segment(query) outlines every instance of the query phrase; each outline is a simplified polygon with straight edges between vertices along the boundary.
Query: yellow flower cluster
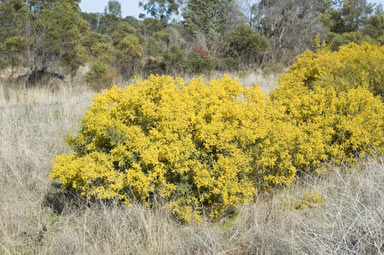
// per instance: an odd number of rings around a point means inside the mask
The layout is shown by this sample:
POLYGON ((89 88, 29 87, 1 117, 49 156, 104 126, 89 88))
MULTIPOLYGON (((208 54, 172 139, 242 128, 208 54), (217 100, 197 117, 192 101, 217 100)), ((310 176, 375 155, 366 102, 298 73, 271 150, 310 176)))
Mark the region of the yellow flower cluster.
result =
POLYGON ((373 93, 379 92, 379 85, 384 85, 384 47, 373 44, 364 44, 360 46, 355 44, 341 47, 338 52, 331 52, 325 47, 315 52, 308 51, 298 58, 298 62, 286 73, 281 77, 277 88, 271 94, 271 100, 275 108, 280 109, 287 121, 298 127, 302 133, 300 137, 300 148, 294 160, 296 167, 301 170, 317 170, 323 162, 332 161, 339 163, 352 163, 359 157, 364 157, 368 154, 373 155, 384 152, 384 106, 379 96, 375 97, 373 93))
POLYGON ((278 83, 278 89, 274 90, 274 94, 289 93, 295 94, 295 90, 301 90, 305 88, 313 89, 317 86, 333 86, 337 92, 359 87, 366 88, 376 95, 384 96, 384 47, 377 44, 364 43, 361 45, 351 43, 340 47, 339 51, 331 51, 328 46, 324 45, 320 47, 319 45, 315 52, 308 50, 298 57, 297 63, 291 66, 278 83))
POLYGON ((167 76, 152 76, 148 79, 122 89, 115 87, 101 95, 97 95, 93 100, 93 104, 83 117, 81 129, 77 137, 69 137, 68 142, 75 150, 74 154, 58 156, 49 177, 60 179, 62 186, 78 190, 85 196, 106 199, 117 198, 127 204, 139 201, 149 207, 155 202, 163 204, 185 221, 199 220, 200 214, 203 208, 209 208, 211 217, 215 218, 224 212, 228 207, 249 201, 255 193, 255 188, 248 176, 251 169, 251 157, 242 150, 250 141, 266 135, 253 129, 258 118, 262 124, 267 98, 260 91, 251 93, 253 109, 249 108, 243 98, 245 89, 238 82, 227 77, 211 82, 209 86, 200 79, 193 80, 186 86, 181 79, 175 80, 167 76))
POLYGON ((59 179, 63 187, 78 191, 87 198, 116 199, 127 205, 138 202, 149 207, 159 202, 182 220, 188 222, 199 221, 203 211, 209 214, 213 219, 221 216, 226 210, 251 200, 257 190, 267 190, 275 186, 290 185, 300 171, 313 171, 321 169, 321 164, 332 160, 339 163, 353 163, 357 157, 384 151, 384 104, 369 91, 380 79, 374 74, 375 70, 360 68, 359 64, 372 64, 367 59, 342 60, 346 52, 356 50, 373 61, 372 52, 383 52, 379 46, 366 44, 361 46, 353 45, 342 47, 339 53, 334 53, 322 48, 315 53, 307 51, 290 70, 280 80, 278 89, 272 93, 270 98, 257 87, 245 88, 237 81, 226 76, 207 84, 200 77, 185 84, 181 78, 174 79, 168 76, 150 76, 148 80, 137 80, 135 84, 122 89, 115 87, 96 96, 81 122, 81 127, 78 136, 68 136, 68 143, 75 151, 71 154, 57 156, 50 175, 51 179, 59 179), (334 65, 329 62, 336 54, 340 54, 334 65), (336 72, 345 71, 344 75, 336 72))
POLYGON ((296 206, 295 204, 295 209, 297 210, 311 208, 316 205, 320 205, 324 203, 325 200, 323 196, 322 196, 317 192, 315 192, 311 195, 308 191, 304 191, 304 197, 296 206))

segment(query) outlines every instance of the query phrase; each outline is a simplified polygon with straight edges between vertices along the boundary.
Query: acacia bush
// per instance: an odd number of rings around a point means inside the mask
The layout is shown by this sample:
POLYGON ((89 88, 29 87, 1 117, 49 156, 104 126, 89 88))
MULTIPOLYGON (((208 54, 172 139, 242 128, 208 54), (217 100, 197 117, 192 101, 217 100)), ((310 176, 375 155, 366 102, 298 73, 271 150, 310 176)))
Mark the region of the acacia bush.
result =
POLYGON ((115 87, 93 98, 93 104, 82 119, 82 126, 78 136, 69 138, 68 142, 76 152, 71 154, 58 156, 51 172, 51 178, 59 178, 62 185, 81 191, 84 196, 108 199, 117 198, 126 204, 138 202, 150 207, 154 202, 163 203, 178 216, 187 221, 196 220, 203 207, 209 208, 212 218, 221 213, 229 206, 248 201, 255 192, 252 184, 247 176, 250 159, 240 149, 239 129, 236 124, 241 119, 240 104, 232 98, 239 96, 243 86, 228 78, 213 82, 208 86, 199 79, 193 81, 185 87, 180 79, 176 81, 166 76, 151 76, 149 80, 137 81, 137 85, 132 85, 122 89, 115 87))
POLYGON ((300 140, 300 150, 295 155, 294 161, 297 168, 309 171, 320 170, 321 165, 326 162, 332 161, 338 164, 342 163, 347 164, 355 163, 358 158, 364 158, 369 155, 374 156, 384 151, 384 141, 383 137, 384 123, 384 106, 380 99, 365 88, 360 87, 337 93, 335 88, 331 86, 329 87, 317 87, 313 90, 309 90, 297 91, 295 95, 287 95, 274 98, 273 103, 284 112, 285 117, 288 122, 297 126, 302 133, 300 140))
POLYGON ((312 51, 308 50, 298 57, 297 61, 281 78, 277 85, 277 89, 273 93, 273 95, 280 94, 293 94, 289 91, 299 91, 305 88, 313 89, 317 86, 327 87, 332 86, 338 91, 344 91, 353 88, 362 87, 366 88, 376 95, 384 96, 384 47, 377 44, 364 43, 360 45, 351 43, 342 47, 337 51, 331 51, 328 46, 318 47, 316 51, 312 51))
POLYGON ((383 127, 384 108, 380 97, 384 80, 384 47, 368 43, 361 45, 351 44, 341 47, 339 51, 333 53, 326 47, 319 49, 315 52, 307 51, 300 56, 297 61, 281 78, 278 82, 278 86, 270 95, 275 108, 280 110, 287 122, 294 124, 302 131, 301 148, 294 161, 296 167, 302 170, 318 170, 322 163, 330 161, 337 163, 354 163, 357 158, 382 153, 384 148, 383 127))
MULTIPOLYGON (((74 153, 57 156, 49 177, 59 180, 63 188, 77 191, 88 198, 117 199, 124 204, 140 203, 149 208, 160 203, 180 219, 187 222, 200 221, 203 213, 215 220, 241 203, 249 202, 257 191, 265 191, 274 187, 290 185, 302 171, 321 173, 323 164, 332 161, 336 163, 353 164, 357 158, 384 152, 384 103, 369 90, 370 86, 345 86, 348 79, 355 79, 349 75, 359 73, 359 66, 351 67, 352 71, 344 74, 320 76, 313 71, 322 69, 321 74, 333 74, 328 70, 316 67, 318 58, 312 57, 314 64, 310 64, 309 56, 319 54, 326 56, 333 53, 324 51, 320 53, 305 53, 299 62, 281 78, 279 88, 271 93, 271 97, 261 92, 259 87, 244 88, 238 81, 226 76, 206 84, 201 77, 186 83, 180 78, 174 79, 168 76, 154 76, 121 89, 116 86, 97 95, 82 120, 79 133, 68 137, 67 141, 74 153), (300 69, 302 58, 307 66, 300 69)), ((378 50, 375 46, 366 45, 362 47, 378 50)))
POLYGON ((292 154, 298 149, 296 141, 301 134, 295 126, 275 117, 280 115, 272 106, 267 96, 256 86, 252 88, 243 88, 239 82, 226 76, 207 85, 200 77, 186 84, 180 79, 175 80, 168 76, 151 76, 148 80, 140 81, 123 89, 115 87, 101 95, 97 95, 82 120, 78 136, 69 136, 68 141, 75 153, 58 156, 49 177, 59 179, 63 187, 76 190, 88 198, 120 199, 125 205, 138 202, 150 208, 155 203, 163 204, 179 218, 188 222, 198 220, 203 212, 216 219, 238 204, 250 201, 257 189, 266 189, 276 185, 289 185, 294 179, 296 171, 292 161, 292 154))

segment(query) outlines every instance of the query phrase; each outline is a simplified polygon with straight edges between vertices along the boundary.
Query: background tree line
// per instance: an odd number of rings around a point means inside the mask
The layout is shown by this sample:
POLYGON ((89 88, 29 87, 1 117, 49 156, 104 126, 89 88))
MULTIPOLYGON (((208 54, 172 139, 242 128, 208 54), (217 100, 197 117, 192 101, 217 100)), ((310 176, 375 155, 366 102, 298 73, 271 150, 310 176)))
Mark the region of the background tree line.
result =
POLYGON ((79 7, 79 0, 0 0, 0 70, 7 70, 8 77, 13 79, 18 70, 27 70, 30 82, 36 73, 61 74, 74 78, 80 66, 90 63, 90 69, 85 76, 85 81, 91 84, 108 85, 120 79, 126 80, 136 75, 147 75, 151 73, 179 75, 208 73, 212 71, 229 71, 246 70, 278 63, 286 65, 291 63, 297 55, 313 45, 313 38, 317 35, 335 50, 342 45, 351 42, 361 43, 366 41, 384 44, 384 14, 381 6, 376 6, 364 0, 215 0, 208 1, 194 0, 143 0, 140 4, 144 12, 139 19, 132 17, 122 17, 120 2, 114 0, 110 0, 103 13, 83 13, 79 7))

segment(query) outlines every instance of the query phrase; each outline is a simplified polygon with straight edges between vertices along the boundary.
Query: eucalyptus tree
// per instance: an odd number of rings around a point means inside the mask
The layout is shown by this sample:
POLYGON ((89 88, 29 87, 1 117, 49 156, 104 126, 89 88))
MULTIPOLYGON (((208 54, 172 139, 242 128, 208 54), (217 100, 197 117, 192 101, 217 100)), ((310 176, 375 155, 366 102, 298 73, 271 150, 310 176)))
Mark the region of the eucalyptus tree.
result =
POLYGON ((27 45, 27 40, 25 34, 25 28, 28 21, 28 10, 23 0, 1 0, 0 3, 0 70, 3 70, 9 67, 11 68, 11 72, 9 77, 13 77, 13 76, 16 71, 18 66, 22 64, 24 55, 27 45))
POLYGON ((40 69, 45 70, 49 67, 56 65, 60 65, 64 67, 67 72, 73 76, 75 75, 78 68, 87 61, 87 53, 85 48, 82 43, 89 30, 89 25, 81 16, 80 9, 78 5, 78 1, 70 0, 54 1, 49 7, 44 6, 34 20, 31 35, 30 42, 31 70, 38 70, 40 69))
POLYGON ((319 34, 324 38, 326 30, 321 22, 321 16, 323 11, 330 4, 328 0, 287 0, 283 1, 277 0, 261 0, 255 7, 255 12, 253 26, 262 34, 268 38, 270 46, 266 61, 278 62, 289 62, 307 48, 311 47, 315 35, 319 34))
POLYGON ((163 20, 167 23, 173 15, 178 15, 181 13, 182 7, 187 0, 144 0, 139 2, 139 4, 147 13, 153 17, 163 20))

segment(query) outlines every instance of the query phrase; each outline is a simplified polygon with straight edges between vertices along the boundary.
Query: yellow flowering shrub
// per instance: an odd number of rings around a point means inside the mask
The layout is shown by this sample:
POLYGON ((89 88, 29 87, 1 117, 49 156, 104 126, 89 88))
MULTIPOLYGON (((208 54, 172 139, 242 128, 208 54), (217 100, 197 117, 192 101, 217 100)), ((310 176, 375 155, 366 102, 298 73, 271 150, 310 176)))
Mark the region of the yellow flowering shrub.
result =
POLYGON ((375 155, 384 151, 383 127, 384 107, 379 97, 375 97, 373 93, 380 95, 380 85, 384 83, 384 47, 372 44, 364 44, 360 46, 355 44, 340 47, 338 52, 332 52, 325 47, 314 52, 308 51, 298 58, 298 62, 285 74, 279 80, 277 89, 271 92, 271 99, 276 109, 280 109, 286 121, 298 127, 302 133, 299 149, 293 159, 295 167, 304 170, 316 170, 324 162, 333 161, 337 163, 353 163, 357 157, 363 157, 368 154, 375 155))
POLYGON ((384 96, 384 46, 377 44, 364 43, 361 45, 351 43, 340 47, 339 51, 332 51, 326 46, 319 47, 315 52, 308 50, 299 56, 296 63, 283 75, 277 85, 277 89, 273 93, 274 95, 290 93, 307 88, 313 89, 317 86, 334 86, 337 91, 346 90, 362 86, 368 89, 376 95, 384 96))
POLYGON ((138 203, 150 207, 157 203, 162 204, 181 220, 188 222, 199 222, 204 212, 214 220, 238 204, 250 201, 258 190, 267 190, 273 187, 290 185, 301 171, 321 171, 323 163, 331 161, 339 163, 353 163, 357 157, 384 152, 384 105, 379 97, 373 96, 381 81, 382 69, 371 70, 370 63, 378 63, 371 51, 378 54, 383 50, 379 46, 367 44, 361 46, 353 45, 341 47, 340 52, 334 53, 325 48, 303 54, 298 61, 281 79, 278 87, 269 97, 256 86, 246 89, 237 81, 226 76, 207 84, 200 77, 185 84, 181 78, 174 79, 168 76, 151 76, 146 80, 137 80, 135 84, 122 89, 115 87, 95 96, 93 103, 82 118, 80 132, 76 135, 70 135, 67 141, 74 153, 57 156, 49 177, 59 180, 63 188, 74 190, 88 198, 117 199, 127 205, 138 203), (359 62, 354 50, 365 56, 359 62), (350 60, 345 56, 352 53, 350 60))
POLYGON ((251 161, 251 170, 249 176, 257 190, 267 190, 276 186, 285 186, 290 185, 295 178, 297 169, 293 161, 294 156, 298 151, 300 144, 301 131, 294 125, 284 120, 283 115, 280 110, 274 107, 271 103, 267 95, 262 93, 259 87, 256 85, 251 88, 244 89, 244 99, 242 113, 242 125, 241 136, 243 141, 241 144, 244 153, 250 157, 251 161))
POLYGON ((337 93, 333 86, 327 87, 317 87, 312 90, 298 92, 293 97, 289 98, 281 96, 274 98, 273 104, 285 112, 285 117, 288 122, 296 125, 302 133, 299 149, 293 160, 296 167, 302 170, 316 170, 322 163, 330 161, 337 163, 354 163, 357 158, 384 152, 384 105, 381 100, 365 88, 360 87, 337 93))
POLYGON ((83 117, 79 134, 68 138, 68 142, 75 152, 71 154, 58 156, 50 174, 51 178, 60 180, 63 187, 78 190, 87 198, 95 197, 106 199, 117 198, 127 205, 137 201, 149 207, 156 201, 164 204, 174 213, 185 221, 198 220, 204 207, 213 219, 218 217, 229 207, 249 201, 255 193, 254 183, 249 178, 252 168, 252 158, 244 150, 258 139, 267 135, 262 124, 259 131, 254 129, 256 123, 264 123, 265 111, 269 100, 262 92, 250 89, 247 93, 238 82, 228 77, 206 84, 200 79, 196 79, 185 85, 181 79, 175 80, 167 76, 151 76, 148 80, 140 81, 123 89, 115 87, 95 97, 92 104, 83 117), (248 104, 244 98, 245 93, 253 102, 248 104))

